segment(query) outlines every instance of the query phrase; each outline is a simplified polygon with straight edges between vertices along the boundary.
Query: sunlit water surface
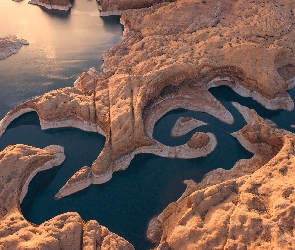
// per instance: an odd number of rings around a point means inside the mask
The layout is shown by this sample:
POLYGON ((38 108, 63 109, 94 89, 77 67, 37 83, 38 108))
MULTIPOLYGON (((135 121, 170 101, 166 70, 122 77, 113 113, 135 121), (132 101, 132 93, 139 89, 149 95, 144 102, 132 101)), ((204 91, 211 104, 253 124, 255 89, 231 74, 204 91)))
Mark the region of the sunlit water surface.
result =
MULTIPOLYGON (((28 192, 21 206, 24 216, 31 222, 39 224, 59 214, 70 211, 77 211, 85 221, 94 219, 114 232, 130 241, 138 249, 148 249, 153 246, 145 238, 145 233, 149 219, 161 212, 169 203, 178 199, 185 189, 182 180, 191 179, 199 182, 207 172, 219 167, 230 169, 236 161, 242 158, 250 158, 251 154, 242 148, 238 142, 229 133, 239 130, 246 123, 230 102, 236 101, 251 108, 255 108, 260 115, 274 121, 281 127, 293 131, 290 125, 294 123, 294 112, 278 111, 269 111, 249 98, 242 98, 226 87, 218 87, 210 90, 235 117, 235 123, 231 125, 225 124, 206 114, 179 109, 169 112, 155 126, 154 137, 166 145, 179 145, 187 142, 195 131, 213 132, 217 137, 218 145, 214 151, 206 157, 191 160, 169 159, 147 154, 141 154, 136 156, 127 170, 115 173, 111 181, 102 185, 93 185, 82 191, 59 200, 54 200, 54 196, 70 177, 84 165, 90 166, 101 150, 105 139, 100 135, 71 128, 40 130, 38 116, 34 113, 26 114, 17 119, 9 126, 7 131, 0 139, 0 151, 10 144, 22 143, 42 148, 52 144, 62 145, 65 149, 66 161, 60 166, 37 174, 30 184, 28 192), (185 136, 174 138, 170 136, 171 128, 180 116, 190 116, 208 123, 208 125, 196 129, 185 136)), ((59 12, 48 12, 24 2, 17 3, 5 0, 0 0, 0 37, 12 34, 28 40, 30 45, 21 49, 19 53, 0 62, 0 98, 1 102, 0 113, 1 118, 12 108, 19 103, 35 96, 60 87, 71 86, 80 73, 93 66, 98 69, 102 63, 102 53, 120 40, 122 33, 122 28, 118 22, 118 18, 109 18, 103 21, 98 15, 96 1, 76 0, 70 14, 63 14, 59 12)), ((295 96, 294 90, 290 95, 295 96)))

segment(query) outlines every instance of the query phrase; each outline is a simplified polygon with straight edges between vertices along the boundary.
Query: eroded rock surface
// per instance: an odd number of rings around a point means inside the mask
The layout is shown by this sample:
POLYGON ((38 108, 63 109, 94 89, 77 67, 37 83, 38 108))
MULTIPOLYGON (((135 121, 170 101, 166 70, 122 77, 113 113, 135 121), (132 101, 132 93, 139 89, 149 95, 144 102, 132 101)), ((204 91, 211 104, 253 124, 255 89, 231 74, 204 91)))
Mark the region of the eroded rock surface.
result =
POLYGON ((295 135, 287 131, 279 129, 272 124, 258 116, 254 110, 250 110, 237 104, 234 105, 242 112, 248 124, 234 135, 239 134, 238 139, 247 142, 247 147, 268 162, 246 174, 240 174, 238 167, 227 171, 228 177, 220 180, 219 171, 213 171, 210 178, 216 181, 203 180, 203 186, 189 181, 187 191, 178 201, 170 204, 158 217, 153 219, 156 223, 150 223, 148 232, 162 232, 161 236, 157 234, 151 239, 159 245, 156 249, 276 249, 294 249, 295 245, 294 234, 294 193, 295 183, 293 177, 295 173, 295 135), (266 155, 262 147, 269 149, 269 156, 266 155), (266 133, 270 136, 272 140, 265 140, 266 133))
POLYGON ((191 117, 180 117, 176 122, 173 128, 172 127, 171 135, 174 136, 182 136, 201 126, 207 125, 207 123, 197 120, 191 117))
POLYGON ((71 7, 72 6, 70 1, 68 0, 30 0, 29 3, 34 5, 38 5, 44 7, 48 9, 53 9, 66 11, 70 9, 71 7))
MULTIPOLYGON (((233 117, 225 107, 209 93, 208 88, 224 85, 228 86, 241 95, 251 97, 270 109, 280 109, 293 110, 294 104, 286 89, 293 87, 295 81, 293 77, 295 61, 293 51, 295 42, 294 17, 295 1, 285 0, 279 3, 275 1, 210 0, 206 1, 192 0, 181 0, 176 2, 158 4, 149 8, 123 11, 121 20, 125 27, 122 41, 105 53, 103 72, 99 73, 92 69, 82 74, 73 87, 56 90, 20 105, 8 113, 0 123, 1 134, 4 132, 9 122, 23 113, 35 110, 39 115, 42 128, 71 126, 100 133, 106 136, 105 147, 92 165, 85 181, 77 180, 80 188, 93 184, 103 183, 111 178, 113 172, 127 168, 134 155, 140 153, 152 153, 165 157, 188 158, 185 148, 168 147, 157 142, 153 137, 153 128, 157 120, 170 110, 178 108, 184 108, 208 113, 224 122, 233 123, 233 117)), ((75 177, 72 178, 72 186, 66 185, 67 191, 59 193, 58 198, 71 193, 75 177)), ((212 139, 207 152, 195 153, 194 157, 206 155, 212 151, 212 139)))
POLYGON ((8 36, 10 37, 0 38, 0 60, 4 59, 12 55, 17 53, 23 45, 27 45, 29 44, 28 41, 27 41, 23 39, 19 39, 15 36, 8 36))
POLYGON ((100 15, 102 16, 117 15, 121 15, 121 14, 123 10, 134 9, 146 8, 151 6, 157 4, 165 2, 172 2, 175 0, 99 0, 99 5, 100 15))
POLYGON ((29 182, 37 172, 56 166, 61 164, 65 158, 62 147, 58 146, 49 146, 43 149, 40 149, 23 145, 9 146, 0 153, 0 175, 1 179, 0 186, 0 248, 4 250, 19 249, 42 249, 46 250, 51 249, 55 250, 60 249, 76 250, 80 249, 91 250, 122 249, 130 250, 134 249, 130 243, 117 235, 112 233, 106 228, 100 225, 95 221, 88 221, 86 224, 77 213, 71 212, 59 215, 45 222, 38 226, 27 221, 20 212, 20 204, 27 191, 29 182))

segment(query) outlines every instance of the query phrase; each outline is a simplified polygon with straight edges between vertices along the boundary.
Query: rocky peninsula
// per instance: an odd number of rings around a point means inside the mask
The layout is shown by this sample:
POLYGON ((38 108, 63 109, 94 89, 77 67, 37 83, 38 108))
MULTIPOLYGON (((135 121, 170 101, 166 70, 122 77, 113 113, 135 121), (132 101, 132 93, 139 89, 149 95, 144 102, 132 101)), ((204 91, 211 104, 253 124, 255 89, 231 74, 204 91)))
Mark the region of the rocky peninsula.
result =
POLYGON ((34 177, 36 173, 59 165, 64 161, 65 157, 62 147, 54 145, 41 149, 36 148, 24 145, 15 145, 6 147, 0 154, 0 174, 1 178, 0 189, 0 248, 4 250, 15 249, 66 249, 70 250, 79 249, 98 249, 102 250, 111 249, 123 249, 130 250, 134 249, 132 245, 122 238, 117 235, 112 233, 106 228, 100 225, 95 221, 84 222, 78 213, 70 212, 59 215, 45 222, 38 226, 27 221, 20 212, 20 204, 27 191, 29 181, 34 177))
POLYGON ((29 43, 27 40, 23 39, 19 39, 15 36, 8 36, 10 37, 0 38, 0 60, 4 59, 12 55, 17 53, 21 48, 24 45, 29 45, 29 43))
POLYGON ((172 203, 157 217, 150 222, 148 236, 152 241, 158 243, 157 249, 241 249, 245 248, 250 249, 294 249, 293 227, 294 193, 294 182, 293 177, 295 169, 294 158, 294 149, 295 135, 290 132, 278 128, 272 123, 259 117, 255 111, 235 104, 247 122, 246 126, 234 134, 243 145, 255 154, 252 159, 239 162, 230 170, 217 170, 207 174, 203 181, 197 184, 192 181, 187 181, 187 190, 180 199, 172 203), (255 160, 256 165, 253 166, 253 158, 259 160, 255 160))
POLYGON ((71 2, 68 0, 31 0, 27 3, 31 4, 36 5, 43 7, 45 7, 47 9, 52 9, 65 11, 69 10, 72 6, 71 2))
POLYGON ((91 178, 85 179, 84 187, 105 182, 111 178, 113 172, 127 167, 135 154, 147 152, 167 157, 188 158, 184 155, 171 153, 169 148, 161 145, 152 137, 153 127, 158 119, 171 110, 178 108, 184 108, 208 113, 224 122, 233 123, 233 118, 230 112, 207 90, 213 87, 224 85, 228 86, 241 95, 251 97, 269 109, 278 109, 293 110, 294 104, 287 91, 292 85, 290 79, 294 77, 295 61, 292 51, 295 43, 294 16, 293 12, 295 5, 293 1, 285 1, 283 5, 279 5, 274 1, 249 3, 229 0, 217 1, 180 0, 176 2, 159 4, 148 8, 124 11, 121 18, 124 28, 123 40, 105 53, 103 72, 99 73, 92 69, 82 74, 76 82, 74 87, 69 87, 50 92, 20 105, 8 113, 0 123, 1 135, 12 120, 25 112, 37 111, 43 129, 69 126, 100 133, 106 136, 106 142, 104 148, 89 170, 91 178), (172 20, 175 16, 179 17, 176 23, 172 20))
MULTIPOLYGON (((210 0, 180 0, 175 2, 164 2, 145 8, 122 11, 121 19, 124 29, 123 40, 105 53, 102 73, 91 69, 80 76, 73 86, 52 91, 21 104, 9 112, 0 122, 0 136, 4 133, 10 122, 24 113, 34 111, 38 114, 42 129, 64 127, 73 127, 102 134, 106 137, 104 148, 90 167, 84 165, 65 185, 55 197, 61 198, 93 184, 99 184, 110 180, 113 172, 126 169, 134 156, 140 153, 151 153, 165 157, 178 158, 193 158, 205 156, 214 150, 217 142, 212 133, 196 133, 186 144, 174 147, 165 146, 153 138, 153 129, 157 121, 165 114, 174 109, 183 108, 207 113, 226 123, 234 123, 233 115, 207 90, 219 86, 228 86, 241 96, 252 98, 267 108, 273 110, 282 109, 291 111, 295 105, 287 91, 294 87, 295 65, 294 51, 295 47, 295 2, 291 0, 276 1, 210 0)), ((255 155, 249 160, 241 160, 229 171, 221 169, 208 173, 200 184, 187 180, 188 188, 179 200, 169 205, 149 226, 148 237, 159 245, 157 249, 241 249, 246 245, 249 249, 294 248, 293 197, 294 134, 278 128, 270 121, 262 119, 254 111, 235 103, 234 105, 243 115, 248 124, 234 135, 245 148, 255 155)), ((111 10, 117 10, 118 4, 112 6, 111 10)))
POLYGON ((201 126, 207 125, 207 123, 200 121, 197 120, 191 117, 180 117, 176 122, 173 128, 172 127, 171 135, 174 136, 180 136, 184 135, 201 126))

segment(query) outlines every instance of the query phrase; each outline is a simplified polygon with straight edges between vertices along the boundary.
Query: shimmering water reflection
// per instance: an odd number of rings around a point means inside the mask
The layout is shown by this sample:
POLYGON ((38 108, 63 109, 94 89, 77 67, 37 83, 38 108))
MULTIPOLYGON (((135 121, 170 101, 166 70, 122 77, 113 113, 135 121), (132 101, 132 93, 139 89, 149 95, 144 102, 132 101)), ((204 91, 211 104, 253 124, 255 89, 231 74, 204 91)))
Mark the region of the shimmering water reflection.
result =
POLYGON ((36 96, 57 88, 71 86, 76 79, 83 71, 87 71, 91 67, 95 67, 98 71, 103 62, 102 57, 104 52, 120 41, 122 34, 122 27, 119 23, 119 17, 105 18, 100 18, 96 0, 81 0, 73 2, 73 7, 69 13, 65 13, 60 11, 46 11, 37 6, 28 4, 27 0, 20 2, 16 2, 8 0, 0 0, 0 37, 12 35, 28 40, 30 45, 22 47, 20 51, 4 60, 0 60, 0 98, 1 102, 0 115, 1 118, 11 109, 19 103, 36 96))

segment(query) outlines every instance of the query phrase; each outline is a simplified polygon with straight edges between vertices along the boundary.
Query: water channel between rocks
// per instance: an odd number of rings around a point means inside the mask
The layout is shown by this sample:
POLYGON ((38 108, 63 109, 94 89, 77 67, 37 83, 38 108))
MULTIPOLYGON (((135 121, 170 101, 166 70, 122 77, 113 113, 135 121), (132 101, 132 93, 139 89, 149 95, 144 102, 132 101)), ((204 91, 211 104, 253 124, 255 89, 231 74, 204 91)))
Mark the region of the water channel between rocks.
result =
MULTIPOLYGON (((85 221, 93 219, 129 241, 138 249, 148 249, 153 246, 145 238, 145 232, 150 219, 161 212, 169 203, 177 200, 186 188, 182 180, 191 179, 199 182, 204 175, 211 170, 218 168, 230 169, 239 159, 252 157, 230 134, 246 125, 244 119, 230 103, 234 101, 256 110, 260 116, 273 120, 281 127, 293 131, 289 126, 295 123, 293 117, 294 111, 269 111, 250 98, 242 98, 227 87, 210 88, 211 93, 231 112, 235 119, 235 123, 231 125, 223 123, 211 116, 203 113, 180 109, 171 111, 158 121, 154 130, 154 138, 167 145, 179 145, 187 142, 195 131, 212 132, 217 137, 218 145, 214 151, 205 158, 188 160, 163 158, 148 154, 140 154, 135 157, 127 170, 114 173, 112 180, 102 185, 93 185, 77 193, 59 200, 54 200, 54 195, 77 170, 86 165, 90 166, 103 147, 105 138, 96 133, 92 133, 70 128, 41 130, 36 113, 28 113, 13 121, 6 132, 0 139, 0 150, 11 144, 22 143, 42 148, 52 144, 62 145, 65 149, 66 160, 62 165, 37 174, 30 183, 28 192, 21 206, 22 213, 31 222, 39 224, 59 214, 70 211, 77 211, 85 221), (171 130, 177 119, 183 116, 193 117, 209 124, 196 129, 184 136, 171 137, 171 130)), ((0 0, 0 11, 15 11, 9 15, 0 15, 0 22, 8 23, 5 29, 0 31, 0 36, 14 34, 31 42, 30 46, 22 48, 18 54, 0 62, 0 97, 1 101, 0 118, 18 103, 35 96, 60 87, 71 86, 80 73, 93 66, 98 69, 102 62, 102 53, 120 40, 122 29, 117 18, 103 20, 98 17, 95 1, 75 2, 70 14, 46 12, 35 6, 30 6, 25 2, 17 3, 0 0), (48 32, 42 36, 38 31, 42 25, 48 32), (39 25, 33 26, 34 20, 39 16, 39 25), (28 11, 28 15, 22 14, 24 9, 28 11), (18 15, 18 20, 13 20, 14 15, 18 15), (61 36, 62 32, 70 32, 65 34, 61 36), (68 41, 65 37, 72 37, 68 41)), ((290 94, 295 100, 295 91, 291 89, 290 94)))

